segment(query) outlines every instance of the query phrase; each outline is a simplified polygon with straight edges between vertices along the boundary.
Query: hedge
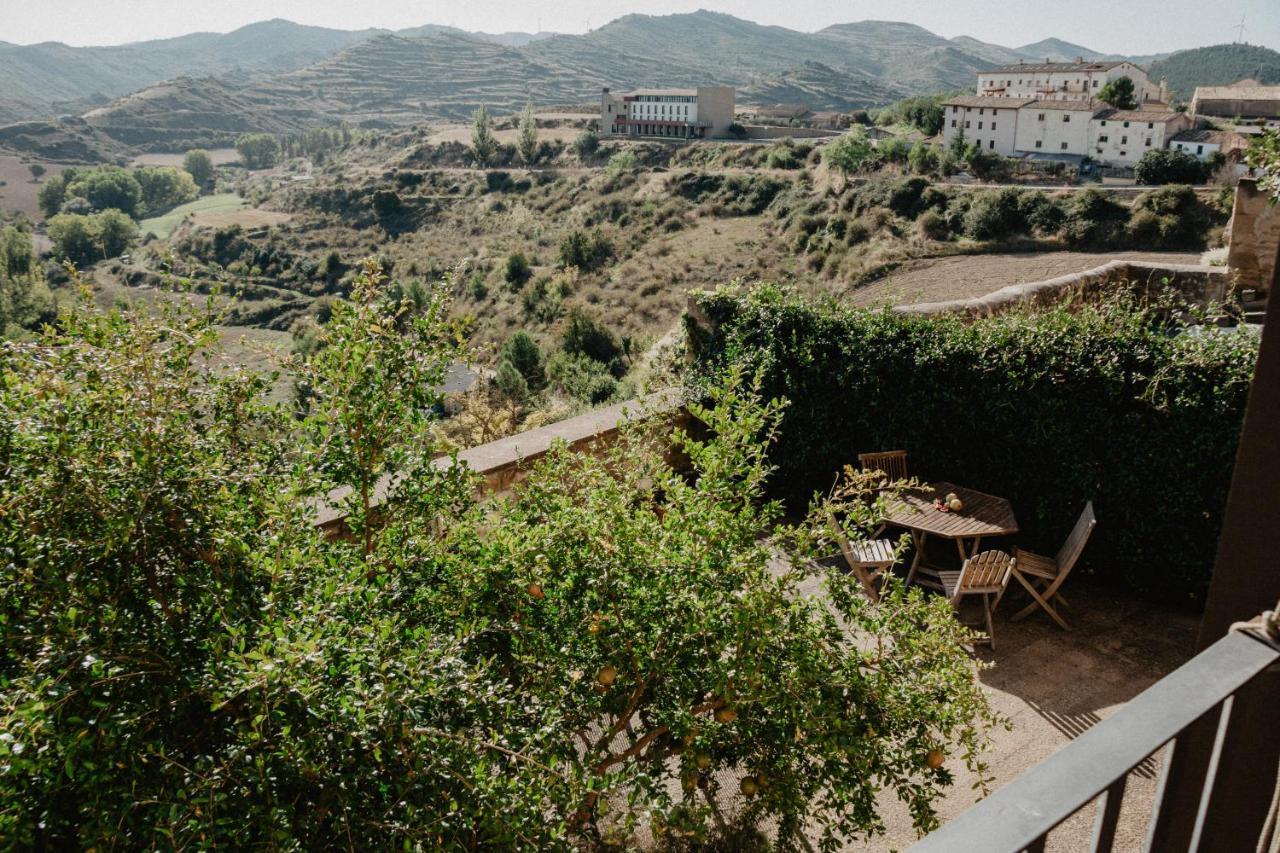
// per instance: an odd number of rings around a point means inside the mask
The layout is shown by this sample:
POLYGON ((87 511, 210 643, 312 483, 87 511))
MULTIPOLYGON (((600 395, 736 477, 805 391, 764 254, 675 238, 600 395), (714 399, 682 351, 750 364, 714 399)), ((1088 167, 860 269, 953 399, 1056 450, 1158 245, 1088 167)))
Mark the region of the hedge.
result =
POLYGON ((982 319, 904 315, 806 302, 790 290, 764 285, 747 292, 695 293, 697 319, 686 317, 693 356, 687 380, 695 391, 729 363, 739 363, 760 376, 765 397, 790 401, 773 454, 775 491, 787 499, 804 500, 829 487, 837 470, 861 452, 903 448, 909 452, 912 474, 927 480, 946 480, 1011 499, 1020 524, 1017 545, 1054 554, 1086 501, 1093 499, 1100 524, 1078 570, 1160 599, 1199 604, 1207 590, 1259 339, 1251 330, 1189 331, 1166 311, 1128 301, 982 319))

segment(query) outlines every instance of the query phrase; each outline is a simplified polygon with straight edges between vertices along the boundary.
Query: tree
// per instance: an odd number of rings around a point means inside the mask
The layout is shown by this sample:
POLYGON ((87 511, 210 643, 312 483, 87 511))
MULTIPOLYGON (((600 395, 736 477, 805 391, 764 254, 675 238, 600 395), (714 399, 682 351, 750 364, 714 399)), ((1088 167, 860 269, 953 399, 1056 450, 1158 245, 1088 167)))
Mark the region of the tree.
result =
POLYGON ((91 228, 93 229, 102 257, 107 258, 118 256, 126 251, 136 239, 138 234, 138 227, 135 221, 119 210, 107 210, 90 218, 91 228))
POLYGON ((544 388, 546 384, 546 370, 543 354, 532 336, 524 330, 517 330, 505 343, 502 350, 502 359, 513 366, 522 375, 529 389, 536 392, 544 388))
POLYGON ((946 113, 941 103, 945 96, 937 95, 922 95, 905 99, 896 106, 899 118, 930 136, 934 136, 942 130, 946 113))
POLYGON ((109 210, 96 214, 59 214, 47 220, 47 231, 57 253, 75 264, 87 264, 122 254, 136 239, 138 232, 137 225, 130 217, 117 210, 109 210))
POLYGON ((378 190, 373 194, 372 205, 375 213, 381 222, 385 223, 403 212, 404 206, 401 197, 393 190, 378 190))
POLYGON ((144 167, 135 170, 134 175, 141 189, 141 208, 149 215, 172 208, 191 201, 198 197, 200 190, 193 178, 187 171, 172 167, 144 167))
POLYGON ((1135 95, 1135 86, 1133 80, 1126 75, 1107 82, 1099 92, 1098 99, 1118 110, 1132 110, 1138 107, 1135 95))
POLYGON ((538 151, 538 129, 531 100, 526 103, 520 117, 518 127, 517 148, 522 160, 526 165, 531 166, 536 162, 538 151))
POLYGON ((622 349, 617 337, 592 314, 581 308, 576 308, 570 312, 566 326, 562 334, 562 350, 571 355, 582 355, 608 367, 615 375, 620 377, 624 371, 621 361, 622 349))
POLYGON ((275 166, 279 158, 280 148, 278 141, 273 135, 262 133, 240 135, 236 142, 236 148, 245 167, 251 170, 268 169, 275 166))
POLYGON ((39 182, 42 177, 46 174, 47 169, 43 164, 37 163, 33 163, 28 166, 33 182, 39 182))
POLYGON ((905 801, 919 830, 936 825, 933 807, 961 763, 982 777, 978 757, 992 719, 948 603, 889 584, 882 607, 871 607, 850 575, 818 569, 811 556, 830 551, 826 510, 839 509, 849 532, 865 537, 880 521, 874 493, 847 490, 793 524, 766 495, 768 447, 782 404, 767 404, 732 373, 692 414, 708 428, 699 439, 661 419, 633 423, 600 455, 554 446, 510 494, 481 502, 467 466, 443 464, 434 426, 440 380, 460 351, 441 285, 417 308, 402 303, 370 262, 319 332, 326 341, 292 366, 309 390, 301 424, 263 400, 271 381, 211 358, 216 317, 162 301, 156 309, 69 312, 38 346, 15 346, 0 367, 0 422, 6 425, 0 542, 8 566, 0 576, 0 718, 6 772, 0 775, 0 835, 16 846, 257 847, 266 839, 307 850, 360 840, 369 849, 580 849, 637 826, 655 835, 714 841, 717 821, 705 804, 727 772, 742 776, 741 811, 776 828, 780 847, 801 846, 800 833, 817 827, 820 850, 879 828, 878 794, 905 801), (345 514, 345 527, 318 536, 314 511, 334 505, 345 514), (692 463, 688 473, 671 467, 671 449, 692 463))
POLYGON ((2 226, 0 230, 0 340, 26 337, 30 332, 55 319, 54 299, 38 270, 31 234, 14 226, 2 226))
POLYGON ((499 390, 510 400, 516 403, 523 404, 529 396, 530 390, 527 380, 509 360, 503 359, 499 364, 495 374, 494 381, 499 390))
POLYGON ((122 168, 110 166, 74 172, 66 187, 66 197, 71 198, 78 197, 86 200, 94 211, 118 210, 131 217, 137 217, 142 203, 142 188, 134 174, 122 168))
POLYGON ((37 202, 41 211, 46 218, 52 217, 60 212, 66 197, 66 173, 54 175, 42 185, 37 194, 37 202))
POLYGON ((824 151, 823 158, 829 167, 840 173, 845 180, 851 175, 863 170, 876 159, 876 151, 862 127, 855 127, 827 145, 824 151))
POLYGON ((573 144, 576 153, 580 159, 586 159, 595 155, 599 148, 600 141, 597 131, 592 127, 587 127, 577 136, 573 144))
POLYGON ((212 184, 215 174, 215 167, 211 155, 205 149, 194 149, 187 152, 184 158, 183 168, 192 178, 195 183, 202 191, 212 184))
POLYGON ((529 262, 523 253, 518 251, 510 254, 506 260, 504 267, 503 274, 505 281, 515 289, 521 289, 532 275, 532 271, 529 262))
POLYGON ((1140 184, 1150 185, 1173 184, 1189 184, 1202 183, 1206 177, 1204 165, 1194 156, 1186 152, 1176 149, 1151 149, 1145 153, 1135 166, 1134 171, 1135 180, 1140 184))
POLYGON ((485 168, 490 165, 496 156, 498 148, 498 143, 492 132, 491 121, 486 108, 482 104, 472 115, 472 127, 471 151, 473 159, 479 168, 485 168))

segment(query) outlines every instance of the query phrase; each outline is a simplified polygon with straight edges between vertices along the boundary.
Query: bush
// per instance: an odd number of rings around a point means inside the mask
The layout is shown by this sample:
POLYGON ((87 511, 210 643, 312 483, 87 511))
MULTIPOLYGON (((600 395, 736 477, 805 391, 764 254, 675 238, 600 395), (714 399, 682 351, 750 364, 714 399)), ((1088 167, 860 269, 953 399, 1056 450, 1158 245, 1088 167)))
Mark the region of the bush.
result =
POLYGON ((1062 238, 1072 248, 1105 248, 1123 245, 1129 212, 1127 208, 1102 191, 1093 188, 1074 194, 1064 203, 1062 238))
POLYGON ((611 242, 599 228, 589 233, 576 229, 563 238, 559 247, 560 264, 564 268, 575 267, 583 271, 589 271, 594 269, 613 255, 613 247, 611 242))
POLYGON ((917 234, 923 239, 939 241, 946 240, 951 236, 946 219, 936 211, 927 210, 916 221, 917 234))
POLYGON ((558 391, 581 402, 592 405, 602 404, 613 399, 618 389, 617 379, 610 373, 606 365, 585 355, 561 351, 552 356, 548 363, 548 373, 551 383, 558 391))
POLYGON ((521 289, 532 275, 532 269, 525 255, 521 252, 513 252, 506 260, 504 268, 504 280, 515 289, 521 289))
POLYGON ((588 127, 581 132, 575 139, 573 144, 575 153, 582 159, 587 159, 592 157, 597 153, 600 143, 598 133, 594 128, 588 127))
POLYGON ((620 379, 625 372, 625 367, 622 363, 623 348, 617 337, 602 324, 596 317, 582 309, 575 309, 570 313, 567 324, 562 335, 562 349, 571 355, 581 355, 600 363, 620 379))
POLYGON ((1169 601, 1204 600, 1259 340, 1245 329, 1202 335, 1176 334, 1164 313, 1125 302, 964 321, 955 317, 920 317, 811 305, 778 288, 762 288, 746 295, 702 294, 696 300, 714 328, 689 328, 697 360, 693 383, 731 363, 762 377, 764 395, 790 399, 773 459, 775 491, 802 501, 829 484, 834 472, 868 450, 902 446, 910 452, 913 472, 930 479, 945 479, 1011 499, 1018 515, 1022 546, 1052 554, 1086 500, 1094 500, 1101 522, 1083 563, 1102 578, 1169 601))
POLYGON ((1134 167, 1134 176, 1137 183, 1147 185, 1178 184, 1194 184, 1203 183, 1207 177, 1204 165, 1194 156, 1178 149, 1165 148, 1148 150, 1134 167))
POLYGON ((632 171, 636 168, 637 162, 635 155, 630 151, 624 150, 616 153, 610 157, 607 166, 607 173, 611 176, 615 177, 624 173, 632 171))
POLYGON ((85 215, 77 214, 60 214, 51 218, 47 224, 47 230, 56 252, 64 258, 78 264, 87 264, 118 255, 126 251, 137 237, 138 229, 133 220, 118 210, 108 210, 98 214, 85 215))
POLYGON ((991 240, 1004 239, 1026 231, 1026 223, 1020 212, 1022 192, 1011 187, 993 192, 983 192, 974 198, 964 218, 964 232, 967 237, 976 240, 991 240))
POLYGON ((512 335, 503 346, 502 353, 503 360, 509 363, 522 375, 529 389, 536 392, 546 387, 546 370, 542 352, 532 337, 525 330, 519 330, 512 335))

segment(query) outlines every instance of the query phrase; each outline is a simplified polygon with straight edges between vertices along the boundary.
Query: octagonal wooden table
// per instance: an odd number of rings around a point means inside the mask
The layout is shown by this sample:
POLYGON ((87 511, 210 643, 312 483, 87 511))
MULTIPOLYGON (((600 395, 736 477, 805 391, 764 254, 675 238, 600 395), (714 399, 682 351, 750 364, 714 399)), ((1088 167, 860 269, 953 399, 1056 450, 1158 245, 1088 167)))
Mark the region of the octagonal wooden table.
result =
POLYGON ((962 564, 967 558, 976 555, 984 538, 1018 533, 1018 525, 1011 505, 1008 500, 946 482, 936 482, 918 488, 903 491, 891 505, 885 523, 910 530, 915 546, 915 552, 907 577, 907 584, 911 583, 919 572, 922 577, 920 584, 939 589, 938 568, 924 561, 925 546, 930 536, 954 541, 962 564), (960 511, 939 510, 934 502, 953 492, 964 504, 960 511))

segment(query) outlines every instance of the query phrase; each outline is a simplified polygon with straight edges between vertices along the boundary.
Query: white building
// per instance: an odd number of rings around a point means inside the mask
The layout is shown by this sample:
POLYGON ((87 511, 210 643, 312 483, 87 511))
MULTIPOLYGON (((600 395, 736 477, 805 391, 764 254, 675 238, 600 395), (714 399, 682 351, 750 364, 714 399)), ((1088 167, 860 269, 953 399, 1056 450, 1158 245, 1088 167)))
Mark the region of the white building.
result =
POLYGON ((1192 155, 1203 161, 1208 159, 1221 150, 1225 156, 1235 152, 1241 152, 1248 148, 1249 143, 1245 135, 1230 131, 1222 131, 1210 129, 1191 129, 1181 131, 1171 138, 1169 147, 1192 155))
POLYGON ((1055 159, 1092 159, 1109 166, 1128 167, 1135 165, 1147 150, 1166 147, 1175 134, 1190 128, 1194 121, 1186 115, 1169 110, 1166 106, 1148 103, 1145 110, 1121 111, 1089 99, 1033 99, 995 96, 961 96, 944 101, 943 141, 950 146, 960 135, 986 152, 1003 156, 1028 156, 1055 159))
POLYGON ((624 93, 613 93, 607 88, 602 90, 600 135, 652 138, 691 139, 727 135, 734 121, 736 90, 731 86, 701 86, 687 89, 641 89, 624 93))
POLYGON ((1080 58, 1073 62, 1021 62, 978 73, 977 94, 981 96, 1062 100, 1088 100, 1097 96, 1108 82, 1127 76, 1134 82, 1134 96, 1138 103, 1167 101, 1167 89, 1163 81, 1158 84, 1152 83, 1146 71, 1139 66, 1124 60, 1087 62, 1080 58))

